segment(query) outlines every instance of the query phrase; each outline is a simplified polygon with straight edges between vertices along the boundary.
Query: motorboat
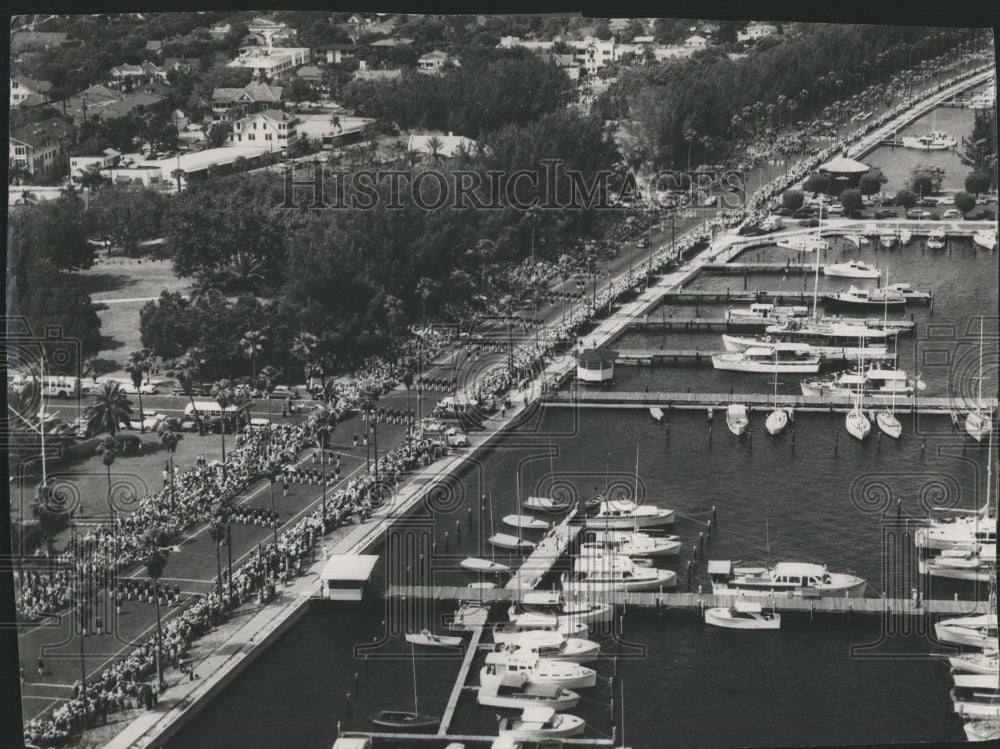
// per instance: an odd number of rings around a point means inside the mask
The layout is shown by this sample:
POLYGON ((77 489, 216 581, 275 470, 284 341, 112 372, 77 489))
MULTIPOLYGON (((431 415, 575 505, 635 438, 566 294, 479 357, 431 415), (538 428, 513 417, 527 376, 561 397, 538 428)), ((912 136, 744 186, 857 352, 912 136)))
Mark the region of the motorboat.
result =
POLYGON ((889 231, 884 231, 878 235, 879 240, 884 247, 890 248, 896 245, 897 239, 895 232, 889 231))
POLYGON ((675 535, 661 534, 654 534, 632 531, 596 531, 589 534, 590 540, 582 541, 581 550, 598 549, 611 549, 620 554, 631 558, 646 559, 678 555, 682 545, 679 537, 675 535))
POLYGON ((628 591, 654 591, 659 589, 676 587, 676 572, 638 564, 627 556, 612 553, 606 556, 582 556, 577 559, 573 571, 562 575, 562 582, 564 589, 573 589, 579 586, 589 591, 628 591))
POLYGON ((524 709, 520 718, 504 718, 499 723, 499 737, 513 739, 519 741, 541 740, 575 736, 583 732, 586 725, 584 720, 580 717, 556 712, 553 708, 531 706, 524 709))
POLYGON ((532 706, 547 707, 558 711, 571 709, 579 703, 581 697, 578 693, 558 686, 546 684, 533 684, 526 673, 510 673, 500 676, 489 676, 477 690, 477 703, 484 706, 519 710, 532 706))
POLYGON ((973 653, 966 653, 948 657, 949 664, 954 671, 963 673, 984 674, 997 674, 1000 667, 1000 661, 997 651, 984 651, 973 653))
POLYGON ((466 557, 459 564, 462 568, 475 571, 488 572, 506 572, 510 570, 509 566, 495 561, 472 557, 466 557))
POLYGON ((707 624, 725 628, 736 629, 775 630, 779 629, 781 620, 780 614, 763 612, 759 603, 746 601, 735 601, 731 607, 720 607, 705 609, 705 620, 707 624))
POLYGON ((529 515, 517 514, 503 516, 502 522, 507 525, 523 529, 538 530, 546 530, 551 526, 549 522, 529 515))
POLYGON ((859 440, 864 440, 869 434, 871 430, 871 422, 863 412, 858 402, 847 414, 845 420, 845 426, 847 433, 859 440))
POLYGON ((899 243, 904 246, 909 244, 912 240, 913 236, 911 231, 907 229, 901 229, 899 232, 899 243))
POLYGON ((822 296, 826 306, 871 308, 876 307, 884 309, 891 308, 895 310, 901 309, 907 305, 907 298, 900 288, 892 287, 881 287, 873 289, 865 289, 852 285, 845 291, 827 293, 822 296))
POLYGON ((436 635, 426 629, 422 629, 419 633, 405 633, 405 640, 411 644, 432 647, 440 647, 453 648, 462 646, 464 641, 462 637, 454 636, 442 636, 436 635))
POLYGON ((968 413, 965 420, 966 432, 978 442, 985 436, 992 433, 992 408, 988 411, 982 409, 983 357, 983 343, 984 317, 981 317, 980 336, 979 374, 977 379, 978 385, 977 407, 968 413))
POLYGON ((864 579, 850 573, 832 573, 823 565, 801 562, 780 562, 769 568, 763 565, 737 566, 728 561, 709 561, 709 571, 713 592, 720 595, 753 596, 777 595, 834 597, 863 598, 867 584, 864 579))
POLYGON ((775 243, 778 247, 803 252, 810 252, 827 250, 829 246, 828 242, 818 237, 804 236, 793 236, 776 238, 775 243))
POLYGON ((880 270, 859 260, 851 260, 844 263, 832 264, 823 266, 823 271, 824 275, 834 277, 861 278, 878 278, 881 274, 880 270))
POLYGON ((488 620, 489 614, 489 606, 475 601, 466 601, 461 602, 453 617, 449 628, 453 631, 470 631, 484 626, 488 620))
POLYGON ((974 647, 986 650, 998 650, 997 619, 997 613, 992 613, 947 619, 935 623, 935 637, 940 642, 974 647))
POLYGON ((972 742, 991 741, 1000 740, 1000 720, 973 720, 965 723, 964 728, 968 741, 972 742))
POLYGON ((651 416, 656 422, 660 422, 664 417, 664 413, 662 409, 658 407, 650 407, 649 410, 651 416))
POLYGON ((927 241, 927 247, 930 249, 942 249, 945 247, 946 233, 943 228, 936 228, 929 233, 927 241))
POLYGON ((557 632, 537 630, 529 630, 509 637, 502 643, 496 643, 494 649, 497 653, 505 649, 509 651, 523 650, 534 653, 542 658, 570 661, 578 663, 586 663, 597 659, 600 654, 600 647, 598 643, 582 638, 568 638, 557 632))
POLYGON ((954 712, 964 717, 984 719, 1000 719, 1000 680, 996 674, 987 675, 977 674, 956 674, 954 678, 955 686, 951 691, 954 712))
POLYGON ((978 245, 987 249, 994 249, 997 244, 997 236, 996 232, 988 230, 977 230, 972 236, 973 241, 978 245))
POLYGON ((497 533, 489 537, 488 541, 493 545, 499 548, 516 551, 520 553, 527 552, 533 550, 537 544, 531 541, 525 540, 514 535, 503 533, 497 533))
POLYGON ((602 499, 594 510, 589 513, 584 520, 584 527, 595 529, 635 529, 671 525, 674 521, 675 511, 650 505, 640 504, 628 499, 612 500, 602 499))
POLYGON ((997 520, 988 516, 985 508, 980 512, 951 519, 933 519, 927 527, 918 528, 915 532, 915 541, 917 548, 932 550, 945 550, 960 547, 966 547, 976 544, 997 544, 997 520))
POLYGON ((546 512, 554 514, 562 513, 573 507, 573 503, 571 499, 567 497, 563 497, 553 498, 541 496, 528 496, 523 503, 524 508, 527 509, 546 512))
POLYGON ((528 632, 554 633, 564 637, 578 637, 588 632, 587 622, 566 620, 560 621, 556 615, 549 615, 533 614, 529 619, 527 614, 523 614, 522 622, 503 622, 495 624, 492 631, 494 643, 506 643, 514 641, 519 636, 528 632))
POLYGON ((727 426, 731 433, 738 437, 743 435, 749 426, 749 419, 745 404, 732 404, 727 408, 726 415, 726 420, 727 426))
POLYGON ((831 399, 846 398, 855 394, 860 389, 863 396, 869 396, 890 398, 894 396, 911 396, 916 389, 921 389, 922 380, 908 379, 905 371, 891 368, 880 362, 875 362, 859 374, 856 369, 846 370, 813 380, 804 380, 799 384, 803 396, 818 396, 831 399))
POLYGON ((520 601, 513 604, 508 608, 508 615, 512 622, 524 626, 533 626, 550 623, 554 616, 558 624, 581 622, 589 626, 611 620, 613 613, 613 605, 606 603, 594 603, 587 600, 578 600, 575 595, 572 599, 565 598, 561 591, 528 591, 523 594, 520 601))
POLYGON ((776 343, 769 347, 752 347, 737 353, 729 352, 711 355, 713 366, 716 370, 761 373, 813 374, 818 372, 821 361, 808 344, 792 343, 776 343))
POLYGON ((808 307, 801 305, 779 306, 769 303, 752 303, 749 308, 726 309, 726 320, 779 320, 789 317, 805 317, 808 313, 808 307))
POLYGON ((996 570, 996 544, 976 545, 970 548, 957 547, 944 550, 938 555, 919 560, 918 565, 920 573, 935 577, 978 582, 988 582, 996 570))
POLYGON ((486 655, 485 665, 481 670, 480 675, 481 685, 484 680, 489 681, 489 676, 523 673, 527 675, 530 682, 538 684, 550 684, 569 689, 594 687, 596 683, 596 672, 592 669, 573 662, 545 659, 526 651, 519 650, 514 652, 491 652, 486 655))
POLYGON ((869 323, 859 324, 823 320, 816 318, 788 319, 779 324, 768 326, 763 334, 753 336, 729 334, 723 334, 722 339, 726 351, 739 352, 751 348, 771 345, 779 342, 808 344, 815 355, 820 356, 824 361, 841 360, 856 361, 859 356, 868 359, 884 359, 888 353, 888 341, 895 340, 899 330, 869 323))
POLYGON ((946 150, 957 146, 957 141, 945 132, 935 130, 927 134, 918 136, 904 136, 901 141, 901 147, 922 150, 946 150))

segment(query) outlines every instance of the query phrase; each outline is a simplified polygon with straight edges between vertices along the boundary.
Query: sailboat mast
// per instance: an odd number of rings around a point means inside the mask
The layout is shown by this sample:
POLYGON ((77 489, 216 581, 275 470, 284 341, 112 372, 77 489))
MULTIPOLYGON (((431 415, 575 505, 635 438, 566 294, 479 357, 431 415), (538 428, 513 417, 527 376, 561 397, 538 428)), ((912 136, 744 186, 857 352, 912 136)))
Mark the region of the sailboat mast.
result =
MULTIPOLYGON (((634 501, 637 508, 639 500, 638 481, 639 453, 639 444, 637 441, 636 452, 634 487, 634 501)), ((633 511, 633 529, 636 533, 638 530, 638 513, 633 511)))
POLYGON ((982 373, 983 361, 983 336, 984 316, 981 317, 980 342, 979 372, 978 383, 978 393, 976 409, 978 413, 982 407, 982 383, 983 377, 982 373))
POLYGON ((415 660, 415 650, 413 645, 411 643, 411 652, 412 674, 413 683, 414 703, 414 716, 419 715, 417 690, 415 660))
MULTIPOLYGON (((47 484, 45 433, 45 371, 44 367, 45 357, 44 347, 41 352, 40 361, 39 402, 40 402, 39 419, 39 430, 41 442, 42 488, 47 484)), ((980 355, 982 351, 982 345, 980 345, 980 355)))
POLYGON ((764 497, 765 511, 765 537, 766 545, 767 567, 770 572, 771 566, 769 534, 768 509, 767 502, 767 495, 765 491, 764 497))
POLYGON ((817 230, 817 237, 818 241, 815 248, 816 256, 814 281, 813 310, 813 319, 816 320, 818 316, 818 290, 819 268, 819 263, 820 243, 822 239, 821 229, 823 213, 823 196, 821 192, 820 201, 820 206, 817 230))

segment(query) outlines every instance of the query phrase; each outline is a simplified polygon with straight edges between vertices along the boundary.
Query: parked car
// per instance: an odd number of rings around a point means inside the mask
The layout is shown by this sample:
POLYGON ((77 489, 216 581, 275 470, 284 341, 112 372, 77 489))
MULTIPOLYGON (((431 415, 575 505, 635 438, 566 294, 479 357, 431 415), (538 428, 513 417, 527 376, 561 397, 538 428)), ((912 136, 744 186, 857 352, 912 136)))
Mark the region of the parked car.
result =
POLYGON ((932 217, 932 215, 929 211, 917 209, 912 209, 906 212, 906 217, 909 219, 927 219, 932 217))
POLYGON ((946 210, 942 215, 942 218, 947 219, 961 219, 962 215, 961 211, 955 208, 946 210))
POLYGON ((293 399, 298 399, 302 396, 293 388, 285 386, 276 386, 272 393, 272 398, 279 399, 285 399, 289 398, 293 399))
POLYGON ((128 394, 133 394, 140 393, 144 395, 149 394, 155 394, 159 392, 157 386, 151 382, 142 383, 138 389, 135 386, 131 381, 121 381, 121 386, 124 392, 128 394))
POLYGON ((738 233, 743 236, 757 236, 765 234, 766 232, 761 226, 754 224, 747 224, 739 228, 738 233))
POLYGON ((795 218, 809 218, 817 215, 817 210, 810 208, 804 207, 795 211, 792 215, 795 218))
POLYGON ((832 204, 827 208, 827 212, 831 215, 842 215, 844 212, 844 207, 840 204, 832 204))
POLYGON ((799 221, 799 225, 804 227, 813 228, 818 227, 820 223, 818 219, 814 218, 810 218, 799 221))
POLYGON ((894 218, 898 216, 897 211, 893 210, 884 209, 881 209, 874 211, 873 216, 876 220, 881 219, 890 218, 894 218))
POLYGON ((648 239, 643 238, 636 241, 636 247, 640 249, 646 249, 649 245, 648 239))

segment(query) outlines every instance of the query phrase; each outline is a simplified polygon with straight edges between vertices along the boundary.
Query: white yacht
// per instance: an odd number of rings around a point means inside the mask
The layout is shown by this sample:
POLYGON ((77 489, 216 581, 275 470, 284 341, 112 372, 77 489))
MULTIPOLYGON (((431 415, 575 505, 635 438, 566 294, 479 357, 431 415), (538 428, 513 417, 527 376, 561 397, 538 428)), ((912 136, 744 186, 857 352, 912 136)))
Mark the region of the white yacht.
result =
POLYGON ((864 579, 849 573, 832 573, 823 565, 799 562, 779 562, 770 569, 763 565, 757 566, 736 567, 730 561, 710 561, 708 570, 712 581, 713 594, 742 596, 790 595, 796 596, 811 595, 863 598, 867 583, 864 579))
POLYGON ((600 592, 611 591, 653 591, 663 588, 672 588, 676 586, 676 572, 638 564, 626 556, 611 553, 605 556, 592 555, 579 557, 576 562, 572 573, 562 575, 562 582, 564 589, 574 590, 581 588, 588 591, 600 592))
POLYGON ((986 719, 967 721, 963 727, 969 742, 994 741, 1000 740, 1000 719, 990 720, 986 719))
POLYGON ((993 414, 992 407, 988 410, 982 410, 983 400, 982 396, 983 370, 983 341, 984 317, 981 317, 980 336, 979 374, 977 378, 978 386, 977 407, 968 413, 965 420, 966 432, 978 442, 985 436, 992 433, 992 422, 993 414))
POLYGON ((713 367, 718 370, 743 372, 764 373, 813 374, 818 372, 821 362, 820 357, 816 355, 808 344, 796 343, 775 343, 770 346, 752 347, 740 352, 730 352, 711 355, 713 367))
POLYGON ((500 653, 492 652, 486 655, 486 664, 480 672, 481 683, 488 682, 490 676, 523 673, 527 675, 530 682, 537 684, 550 684, 569 689, 593 687, 596 683, 596 674, 594 670, 573 662, 543 659, 527 651, 518 651, 513 653, 505 652, 500 653))
POLYGON ((909 244, 912 240, 913 236, 911 231, 908 229, 901 229, 899 232, 899 243, 904 246, 909 244))
POLYGON ((549 526, 549 522, 529 515, 519 514, 511 514, 503 517, 502 522, 507 525, 518 528, 536 530, 547 530, 549 526))
POLYGON ((869 265, 859 260, 851 260, 844 263, 840 263, 823 266, 823 272, 825 276, 855 278, 877 278, 881 275, 881 271, 877 268, 869 265))
POLYGON ((829 242, 818 237, 808 236, 793 236, 791 237, 780 237, 775 240, 775 244, 779 247, 796 251, 805 252, 823 251, 829 249, 829 242))
POLYGON ((863 412, 858 402, 848 413, 845 418, 845 427, 848 434, 862 441, 870 434, 871 428, 871 422, 863 412))
POLYGON ((897 239, 897 235, 892 231, 883 231, 878 236, 879 240, 884 247, 889 248, 895 246, 897 239))
POLYGON ((466 557, 459 564, 462 568, 475 571, 488 572, 506 572, 511 569, 508 565, 485 559, 473 557, 466 557))
POLYGON ((872 308, 900 310, 907 305, 907 298, 901 289, 897 287, 880 287, 873 289, 865 289, 852 285, 845 291, 824 293, 823 297, 824 303, 829 307, 858 307, 866 309, 872 308))
POLYGON ((624 499, 618 500, 601 499, 596 508, 589 513, 584 521, 584 528, 601 529, 635 529, 671 525, 674 521, 675 511, 650 505, 641 505, 631 500, 624 499))
POLYGON ((589 540, 582 541, 581 549, 610 549, 618 553, 632 558, 645 559, 678 555, 682 545, 679 536, 667 534, 655 534, 633 531, 611 530, 607 531, 596 531, 588 533, 589 540))
POLYGON ((980 513, 948 519, 935 519, 926 527, 918 528, 915 532, 915 541, 917 548, 932 550, 945 550, 970 546, 977 544, 997 544, 997 520, 988 516, 985 507, 980 513))
POLYGON ((540 496, 528 496, 523 503, 524 508, 556 514, 561 513, 572 508, 573 503, 562 498, 555 498, 540 496))
POLYGON ((522 650, 533 653, 542 658, 584 663, 596 660, 600 654, 600 647, 598 643, 582 638, 568 638, 556 632, 535 630, 508 636, 503 643, 495 643, 494 652, 506 651, 511 652, 522 650))
POLYGON ((988 230, 978 230, 972 236, 974 243, 987 249, 994 249, 997 244, 997 236, 996 232, 988 230))
POLYGON ((930 249, 941 249, 945 247, 946 233, 943 228, 936 228, 929 233, 927 241, 927 247, 930 249))
POLYGON ((1000 719, 1000 681, 995 674, 986 675, 978 674, 956 674, 954 678, 955 686, 951 691, 954 712, 964 717, 984 719, 1000 719))
POLYGON ((814 353, 827 361, 842 359, 856 361, 859 356, 869 359, 884 359, 888 352, 888 341, 898 336, 898 330, 881 327, 833 322, 810 318, 800 319, 788 319, 780 324, 766 327, 764 334, 755 336, 723 334, 722 338, 725 349, 730 352, 740 352, 752 347, 766 346, 779 342, 809 344, 814 353))
POLYGON ((957 146, 957 140, 946 133, 935 130, 928 134, 917 136, 904 136, 901 143, 902 147, 921 150, 946 150, 957 146))
POLYGON ((586 725, 584 720, 577 716, 558 713, 553 708, 539 707, 529 707, 524 709, 520 718, 502 718, 499 725, 499 738, 520 741, 537 741, 553 738, 572 737, 582 733, 586 725))
POLYGON ((705 609, 705 623, 720 627, 734 629, 773 630, 779 629, 781 620, 780 614, 763 612, 760 603, 736 600, 731 607, 721 607, 705 609))
POLYGON ((922 389, 923 381, 908 379, 905 371, 886 367, 880 361, 858 373, 856 369, 843 371, 812 380, 804 380, 799 384, 803 396, 818 396, 835 400, 839 398, 848 398, 857 393, 859 387, 863 395, 890 398, 894 396, 911 396, 915 389, 922 389))
POLYGON ((606 603, 594 603, 585 599, 581 600, 576 597, 568 599, 559 591, 539 591, 527 591, 521 596, 521 600, 511 605, 508 610, 509 618, 513 623, 524 626, 535 626, 548 623, 554 618, 558 624, 569 623, 583 623, 589 626, 610 620, 614 612, 613 605, 606 603))
POLYGON ((960 617, 942 620, 935 624, 935 636, 940 642, 975 647, 985 650, 998 650, 997 619, 997 613, 960 617))
POLYGON ((517 536, 505 533, 497 533, 489 537, 488 541, 493 545, 499 548, 516 551, 520 553, 532 551, 536 545, 534 542, 522 539, 517 536))
POLYGON ((588 626, 586 622, 580 621, 560 620, 556 615, 549 615, 533 614, 530 619, 523 615, 523 623, 509 622, 503 622, 495 624, 492 631, 494 643, 509 643, 525 632, 534 632, 553 633, 565 637, 578 637, 588 632, 588 626))
POLYGON ((983 651, 951 656, 947 659, 951 667, 955 672, 981 674, 997 674, 1000 667, 1000 659, 997 651, 983 651))
POLYGON ((996 570, 996 544, 977 545, 968 548, 956 547, 944 550, 938 555, 920 559, 918 565, 920 574, 928 574, 933 577, 980 582, 988 582, 996 570))
POLYGON ((464 641, 462 637, 452 636, 442 636, 436 635, 426 629, 422 629, 419 633, 405 633, 405 640, 411 644, 432 647, 440 647, 451 648, 460 647, 464 641))
POLYGON ((511 673, 502 675, 487 676, 477 691, 477 701, 480 705, 500 708, 521 709, 532 706, 548 707, 558 711, 571 709, 579 703, 580 695, 576 692, 557 686, 545 684, 533 684, 526 673, 511 673))
POLYGON ((752 303, 749 308, 726 309, 726 320, 779 320, 789 317, 803 317, 808 315, 808 307, 803 305, 780 306, 770 303, 752 303))
POLYGON ((732 404, 727 408, 726 415, 726 420, 727 426, 731 433, 738 437, 743 435, 749 426, 749 419, 745 404, 732 404))

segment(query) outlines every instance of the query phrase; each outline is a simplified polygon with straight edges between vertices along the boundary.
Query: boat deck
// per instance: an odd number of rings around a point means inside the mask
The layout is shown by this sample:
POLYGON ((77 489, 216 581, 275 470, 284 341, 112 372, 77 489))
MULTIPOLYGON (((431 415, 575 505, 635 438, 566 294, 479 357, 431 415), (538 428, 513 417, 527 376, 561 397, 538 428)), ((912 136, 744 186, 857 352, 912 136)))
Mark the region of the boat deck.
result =
MULTIPOLYGON (((857 613, 890 615, 901 614, 924 614, 962 616, 988 613, 988 602, 941 599, 926 599, 915 605, 911 599, 821 597, 817 598, 790 597, 783 595, 739 598, 758 602, 766 609, 779 611, 813 613, 857 613)), ((730 606, 737 596, 692 592, 588 592, 589 600, 646 608, 702 610, 714 607, 730 606)), ((460 586, 393 586, 387 592, 388 596, 400 595, 441 600, 460 600, 468 597, 468 589, 460 586)), ((501 602, 519 600, 518 591, 507 589, 482 590, 482 600, 501 602)))

